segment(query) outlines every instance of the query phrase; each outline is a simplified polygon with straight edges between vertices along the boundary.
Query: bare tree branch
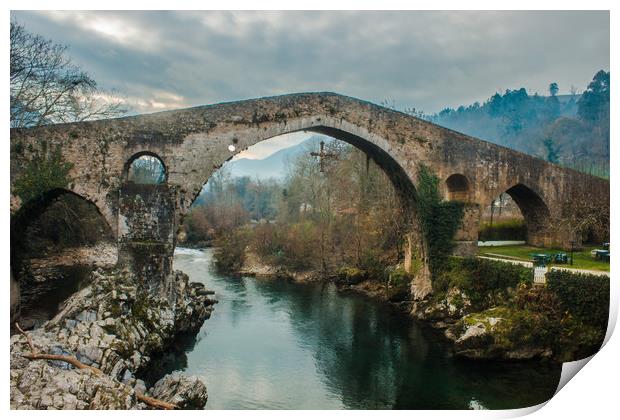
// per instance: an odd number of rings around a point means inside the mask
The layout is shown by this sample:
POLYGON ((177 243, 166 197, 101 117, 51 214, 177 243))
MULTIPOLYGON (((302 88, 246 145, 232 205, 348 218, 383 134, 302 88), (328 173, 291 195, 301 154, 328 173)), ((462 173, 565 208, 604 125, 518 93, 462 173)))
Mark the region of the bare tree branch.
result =
POLYGON ((127 110, 123 102, 111 93, 100 90, 94 80, 79 67, 73 64, 66 54, 67 47, 29 32, 22 26, 15 22, 10 23, 10 115, 12 127, 31 127, 45 124, 69 122, 116 117, 125 114, 127 110))

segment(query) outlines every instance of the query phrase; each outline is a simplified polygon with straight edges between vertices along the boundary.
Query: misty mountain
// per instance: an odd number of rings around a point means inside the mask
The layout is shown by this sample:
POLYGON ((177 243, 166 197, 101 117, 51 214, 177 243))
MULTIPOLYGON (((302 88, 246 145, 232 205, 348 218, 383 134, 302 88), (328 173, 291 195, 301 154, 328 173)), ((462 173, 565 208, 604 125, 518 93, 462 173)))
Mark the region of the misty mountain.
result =
MULTIPOLYGON (((329 138, 321 135, 315 135, 296 145, 281 149, 270 155, 262 159, 251 159, 243 158, 227 162, 223 168, 231 179, 235 179, 243 184, 244 182, 243 178, 249 178, 253 181, 257 179, 264 180, 274 180, 280 183, 283 182, 288 172, 288 165, 293 163, 297 157, 304 153, 308 153, 319 150, 319 145, 321 140, 329 141, 329 138)), ((205 185, 193 204, 195 207, 204 204, 210 197, 212 184, 216 183, 215 177, 211 177, 205 185)))
POLYGON ((271 179, 282 180, 287 174, 287 165, 293 162, 301 153, 309 153, 312 151, 318 151, 321 139, 325 139, 325 136, 315 135, 297 145, 282 149, 263 159, 251 159, 243 158, 226 163, 225 168, 230 171, 231 177, 249 177, 253 179, 271 179))

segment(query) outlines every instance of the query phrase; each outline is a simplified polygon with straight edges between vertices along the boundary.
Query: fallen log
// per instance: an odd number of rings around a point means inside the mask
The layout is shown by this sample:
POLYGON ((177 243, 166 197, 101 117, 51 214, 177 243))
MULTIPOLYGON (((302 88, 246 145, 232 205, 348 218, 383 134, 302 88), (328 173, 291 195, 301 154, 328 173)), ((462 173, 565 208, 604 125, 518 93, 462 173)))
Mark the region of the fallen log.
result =
POLYGON ((29 354, 23 354, 24 357, 30 360, 51 360, 62 361, 70 364, 79 369, 89 370, 98 376, 104 375, 100 369, 84 364, 75 358, 71 356, 51 354, 47 354, 39 353, 35 354, 31 353, 29 354))

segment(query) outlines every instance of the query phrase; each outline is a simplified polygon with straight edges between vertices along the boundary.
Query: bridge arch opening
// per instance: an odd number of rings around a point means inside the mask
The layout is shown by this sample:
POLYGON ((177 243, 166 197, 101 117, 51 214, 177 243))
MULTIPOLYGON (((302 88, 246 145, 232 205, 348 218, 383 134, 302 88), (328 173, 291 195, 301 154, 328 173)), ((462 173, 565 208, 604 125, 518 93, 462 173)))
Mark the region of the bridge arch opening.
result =
POLYGON ((207 181, 194 198, 191 208, 180 224, 177 238, 180 245, 197 242, 203 245, 214 244, 224 252, 215 251, 215 258, 237 270, 243 262, 243 250, 250 249, 251 258, 258 257, 272 265, 288 265, 291 270, 313 270, 335 273, 341 270, 349 270, 349 281, 359 281, 373 271, 372 276, 385 276, 385 270, 403 264, 408 244, 406 234, 414 229, 412 221, 415 217, 415 186, 403 169, 390 155, 373 143, 341 130, 321 126, 282 134, 258 142, 223 164, 221 168, 208 176, 207 181), (292 144, 258 159, 256 151, 266 145, 270 146, 292 144), (259 177, 261 171, 269 172, 280 164, 285 172, 280 176, 259 177), (239 246, 249 236, 252 243, 239 246), (283 166, 277 159, 287 159, 283 166), (291 142, 296 137, 304 141, 291 142), (386 255, 380 255, 381 248, 386 255))
POLYGON ((124 173, 125 173, 125 181, 137 184, 154 185, 165 183, 168 175, 166 167, 161 157, 154 153, 149 151, 143 151, 135 154, 126 162, 124 173))
POLYGON ((471 193, 470 183, 468 179, 465 175, 459 174, 451 174, 446 180, 446 186, 448 194, 448 200, 455 201, 468 202, 470 198, 470 191, 471 193))
POLYGON ((480 227, 480 240, 485 241, 493 240, 506 241, 522 241, 535 246, 549 246, 548 234, 549 224, 551 216, 547 205, 537 192, 522 183, 517 183, 497 196, 483 212, 480 227))
POLYGON ((63 188, 55 188, 23 204, 11 217, 11 276, 19 290, 15 304, 19 306, 19 320, 23 327, 37 326, 51 318, 57 313, 62 302, 72 294, 87 285, 87 281, 95 260, 100 261, 99 265, 114 265, 116 261, 116 245, 111 227, 95 203, 74 192, 63 188))

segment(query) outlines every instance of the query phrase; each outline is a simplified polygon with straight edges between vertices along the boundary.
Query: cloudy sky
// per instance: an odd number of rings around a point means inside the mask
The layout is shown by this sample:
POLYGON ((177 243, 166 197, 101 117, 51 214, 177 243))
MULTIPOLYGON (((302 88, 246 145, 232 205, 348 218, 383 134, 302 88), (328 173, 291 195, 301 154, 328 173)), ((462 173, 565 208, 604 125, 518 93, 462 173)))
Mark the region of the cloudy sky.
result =
POLYGON ((137 113, 303 91, 332 91, 379 103, 386 99, 400 109, 412 107, 427 112, 436 112, 447 106, 453 107, 484 100, 496 92, 511 88, 525 87, 531 92, 545 93, 550 82, 559 82, 560 93, 568 93, 572 85, 582 91, 597 70, 609 68, 609 16, 607 12, 446 12, 424 11, 390 12, 146 12, 89 12, 19 11, 10 15, 29 30, 69 46, 72 58, 95 78, 103 88, 117 91, 137 113))

